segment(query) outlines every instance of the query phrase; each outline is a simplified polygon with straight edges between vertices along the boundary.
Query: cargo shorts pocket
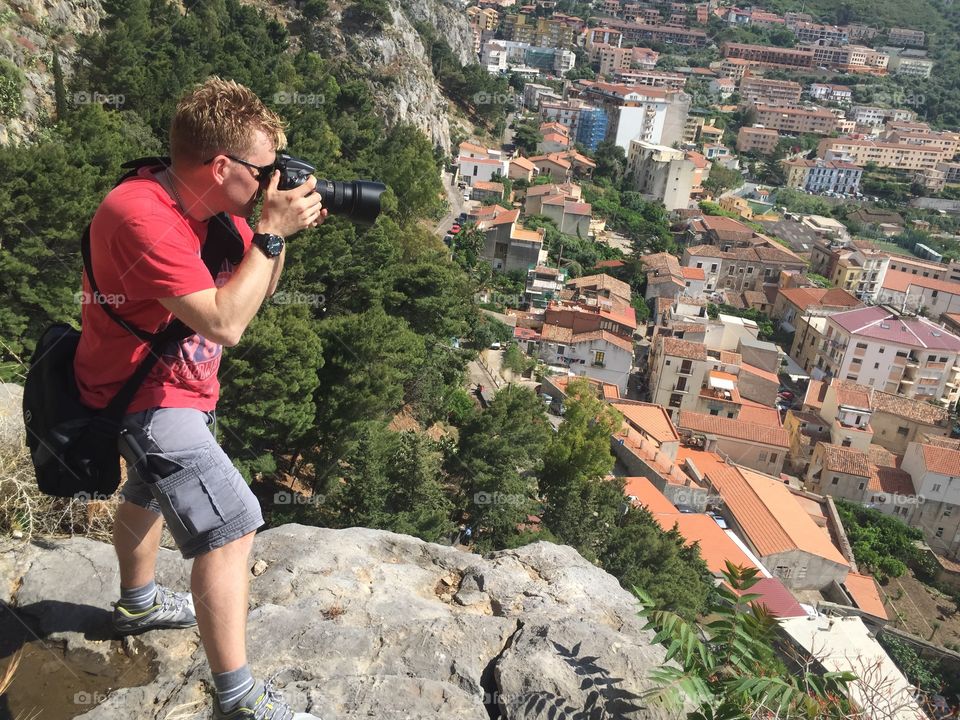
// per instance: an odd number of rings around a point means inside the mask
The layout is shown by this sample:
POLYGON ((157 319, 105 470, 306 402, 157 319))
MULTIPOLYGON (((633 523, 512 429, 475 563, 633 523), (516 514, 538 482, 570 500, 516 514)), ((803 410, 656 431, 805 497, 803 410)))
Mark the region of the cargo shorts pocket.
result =
POLYGON ((183 468, 150 484, 151 491, 160 505, 172 535, 179 545, 226 524, 245 512, 245 506, 234 485, 231 477, 208 446, 196 454, 183 468))

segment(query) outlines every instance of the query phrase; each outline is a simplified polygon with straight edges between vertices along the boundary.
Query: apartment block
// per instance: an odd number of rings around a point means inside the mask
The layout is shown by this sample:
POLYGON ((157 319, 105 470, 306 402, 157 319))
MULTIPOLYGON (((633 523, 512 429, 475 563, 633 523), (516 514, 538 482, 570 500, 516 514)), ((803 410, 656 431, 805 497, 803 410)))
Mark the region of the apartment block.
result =
POLYGON ((896 45, 923 48, 925 44, 925 31, 906 28, 891 28, 888 35, 888 43, 892 45, 896 45))
POLYGON ((667 210, 686 209, 689 205, 697 167, 693 160, 689 159, 684 151, 632 139, 627 158, 627 165, 634 178, 634 189, 648 199, 662 203, 667 210))
POLYGON ((889 70, 896 75, 925 79, 929 78, 935 65, 934 61, 928 58, 925 51, 895 50, 890 52, 889 70))
POLYGON ((792 29, 796 36, 798 42, 803 44, 820 42, 837 45, 846 45, 849 41, 849 32, 844 28, 835 26, 809 22, 799 22, 792 25, 792 29))
POLYGON ((862 168, 854 164, 836 160, 826 161, 819 159, 808 160, 796 159, 782 162, 786 175, 786 187, 804 190, 813 193, 833 192, 847 194, 859 193, 859 185, 862 175, 862 168))
POLYGON ((738 133, 736 145, 736 149, 740 152, 754 152, 760 154, 772 154, 775 150, 779 142, 779 132, 775 129, 760 127, 741 127, 738 133))
POLYGON ((799 102, 802 90, 801 84, 791 81, 776 80, 753 76, 746 76, 741 81, 739 87, 739 94, 742 102, 748 103, 763 102, 771 103, 778 102, 793 104, 799 102))
POLYGON ((618 30, 622 33, 624 44, 643 45, 650 43, 678 46, 692 48, 701 48, 706 46, 708 42, 708 35, 703 31, 659 25, 659 12, 653 9, 654 15, 649 16, 652 21, 643 23, 619 20, 604 19, 604 24, 609 27, 618 30))
POLYGON ((823 83, 811 83, 809 90, 809 94, 812 99, 836 103, 842 105, 849 105, 852 101, 852 89, 848 86, 823 83))
POLYGON ((831 69, 854 73, 886 74, 890 58, 888 54, 868 47, 856 45, 848 45, 838 46, 818 44, 808 46, 812 53, 813 66, 825 66, 831 69))
POLYGON ((828 135, 836 129, 837 121, 836 115, 824 108, 815 107, 783 106, 760 103, 754 103, 752 107, 756 114, 756 123, 765 127, 774 129, 784 133, 793 134, 805 133, 823 135, 828 135))
POLYGON ((544 229, 531 230, 523 228, 518 222, 519 210, 508 210, 494 205, 494 213, 477 222, 477 227, 485 233, 485 242, 482 256, 494 269, 506 272, 517 270, 527 272, 530 268, 545 264, 547 257, 547 253, 543 246, 545 235, 544 229))
POLYGON ((581 81, 581 98, 606 110, 608 120, 607 137, 628 152, 630 140, 640 140, 651 143, 670 146, 682 140, 691 99, 687 93, 661 88, 633 87, 625 85, 599 82, 581 81))
POLYGON ((899 316, 882 307, 874 306, 828 316, 813 375, 817 380, 826 376, 840 378, 895 394, 950 405, 960 399, 960 338, 922 317, 899 316))
POLYGON ((725 58, 737 59, 747 61, 753 65, 759 67, 790 69, 810 69, 815 67, 813 47, 786 48, 729 42, 721 45, 721 52, 725 58))
POLYGON ((864 166, 868 163, 874 163, 879 167, 907 170, 934 170, 939 163, 952 159, 953 154, 934 147, 928 147, 908 142, 891 142, 867 139, 847 138, 824 138, 818 146, 817 156, 828 160, 837 159, 846 160, 860 166, 864 166))

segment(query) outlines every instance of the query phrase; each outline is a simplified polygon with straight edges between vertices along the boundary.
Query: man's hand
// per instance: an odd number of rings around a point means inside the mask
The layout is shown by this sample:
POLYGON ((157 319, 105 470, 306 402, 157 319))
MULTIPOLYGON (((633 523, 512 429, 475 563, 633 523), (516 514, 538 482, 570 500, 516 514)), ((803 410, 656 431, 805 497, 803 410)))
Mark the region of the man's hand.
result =
POLYGON ((286 238, 303 229, 320 225, 327 217, 328 211, 322 207, 322 197, 313 191, 316 185, 316 178, 312 175, 300 186, 291 190, 283 191, 278 189, 280 171, 276 170, 264 192, 260 218, 255 232, 276 234, 286 238))

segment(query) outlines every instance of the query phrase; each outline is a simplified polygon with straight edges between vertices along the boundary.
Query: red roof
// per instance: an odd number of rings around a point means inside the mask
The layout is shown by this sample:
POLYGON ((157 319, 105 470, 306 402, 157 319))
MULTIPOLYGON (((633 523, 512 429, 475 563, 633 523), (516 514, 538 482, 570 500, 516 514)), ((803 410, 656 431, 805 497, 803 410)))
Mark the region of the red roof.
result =
POLYGON ((864 337, 885 342, 890 342, 922 349, 960 351, 960 338, 941 327, 921 317, 898 317, 892 314, 881 306, 872 306, 864 308, 842 312, 830 316, 829 322, 834 322, 855 337, 864 337))
POLYGON ((681 267, 681 274, 685 279, 696 280, 705 280, 705 272, 703 268, 681 267))
POLYGON ((744 594, 756 594, 761 596, 754 602, 763 606, 772 615, 779 618, 802 617, 806 616, 806 612, 782 582, 777 578, 770 578, 762 577, 744 594))
POLYGON ((625 477, 624 494, 636 498, 636 504, 646 507, 652 514, 661 513, 679 513, 678 509, 654 486, 650 480, 643 476, 625 477))
POLYGON ((925 444, 921 446, 924 463, 927 471, 950 476, 954 476, 960 473, 960 451, 949 448, 925 444))

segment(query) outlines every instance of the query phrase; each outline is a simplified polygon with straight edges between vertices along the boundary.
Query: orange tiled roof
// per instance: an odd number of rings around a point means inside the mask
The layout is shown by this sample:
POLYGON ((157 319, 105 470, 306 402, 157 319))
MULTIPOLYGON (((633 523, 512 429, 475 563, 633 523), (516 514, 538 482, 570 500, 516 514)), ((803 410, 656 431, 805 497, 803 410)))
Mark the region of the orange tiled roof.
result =
POLYGON ((741 362, 741 370, 761 378, 769 382, 776 383, 779 387, 779 379, 776 374, 749 364, 741 362))
POLYGON ((936 446, 928 444, 921 445, 923 459, 927 471, 950 476, 960 474, 960 451, 949 448, 936 446))
POLYGON ((682 276, 686 279, 697 280, 705 280, 705 272, 703 268, 683 267, 682 266, 681 271, 682 276))
POLYGON ((815 555, 844 566, 849 565, 840 552, 832 543, 826 530, 818 526, 804 510, 784 484, 743 467, 725 466, 715 468, 708 472, 708 477, 720 493, 724 501, 749 540, 761 557, 798 550, 815 555))
POLYGON ((518 156, 513 158, 510 162, 525 170, 533 170, 535 166, 530 160, 522 156, 518 156))
POLYGON ((733 419, 681 410, 679 414, 678 426, 683 429, 717 435, 724 437, 785 448, 789 448, 789 438, 786 430, 781 427, 772 427, 733 419))
POLYGON ((804 401, 804 405, 818 409, 822 408, 823 403, 827 386, 826 382, 810 379, 804 401))
POLYGON ((871 409, 870 388, 856 383, 838 379, 833 379, 832 386, 836 392, 838 403, 842 406, 868 410, 871 409))
POLYGON ((669 356, 701 361, 706 360, 706 347, 701 343, 696 343, 677 338, 661 336, 660 341, 662 345, 664 354, 669 356))
POLYGON ((945 423, 950 416, 946 409, 922 400, 895 395, 874 389, 871 396, 872 407, 874 412, 891 414, 911 421, 928 425, 940 425, 945 423))
POLYGON ((659 513, 679 513, 678 509, 654 486, 650 480, 643 476, 625 477, 624 495, 635 497, 638 505, 646 507, 652 514, 659 513))
POLYGON ((877 586, 872 576, 860 574, 850 571, 843 583, 845 588, 857 607, 866 613, 885 620, 889 617, 886 611, 877 586))
POLYGON ((613 407, 623 414, 633 425, 642 430, 659 442, 674 442, 679 440, 679 436, 669 416, 663 407, 649 403, 635 402, 613 402, 613 407))
POLYGON ((775 408, 764 406, 758 403, 754 403, 746 400, 742 400, 742 405, 737 418, 744 422, 752 423, 777 427, 781 427, 781 422, 779 413, 775 408))
POLYGON ((871 463, 868 454, 852 448, 847 448, 825 443, 821 443, 824 449, 824 466, 827 470, 865 478, 869 478, 871 474, 871 463))
POLYGON ((727 569, 726 562, 746 568, 755 568, 756 566, 743 551, 720 527, 715 520, 706 514, 680 513, 674 508, 673 512, 663 511, 654 513, 654 517, 664 530, 669 531, 675 527, 685 540, 686 545, 699 544, 700 554, 712 574, 719 576, 727 569))

